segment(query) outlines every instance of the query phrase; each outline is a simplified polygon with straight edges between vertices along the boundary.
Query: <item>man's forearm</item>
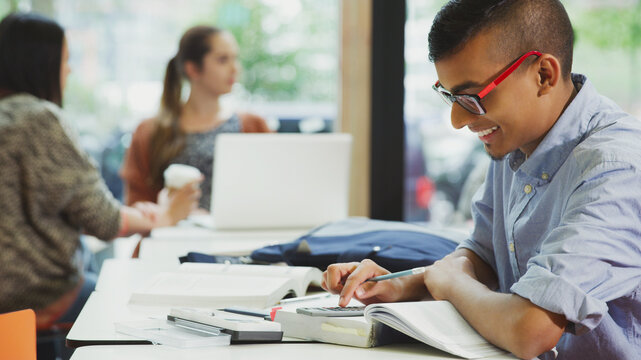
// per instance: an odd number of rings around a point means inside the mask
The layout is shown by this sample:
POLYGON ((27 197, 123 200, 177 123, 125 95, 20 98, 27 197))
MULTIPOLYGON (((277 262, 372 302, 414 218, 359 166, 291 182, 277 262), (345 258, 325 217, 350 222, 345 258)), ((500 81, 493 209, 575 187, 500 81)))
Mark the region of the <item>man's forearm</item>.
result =
MULTIPOLYGON (((419 274, 396 279, 399 283, 399 289, 402 289, 399 301, 410 301, 430 299, 432 298, 423 281, 423 274, 419 274)), ((468 258, 473 263, 477 279, 487 286, 488 288, 493 290, 497 288, 497 281, 496 276, 492 268, 488 265, 477 255, 473 252, 467 249, 458 249, 447 256, 458 257, 462 256, 468 258)))
POLYGON ((496 275, 494 271, 491 266, 481 259, 477 254, 470 250, 463 248, 459 248, 449 255, 455 257, 463 256, 469 259, 473 263, 475 274, 478 280, 479 281, 490 289, 495 291, 498 287, 498 283, 496 275))
POLYGON ((421 300, 432 299, 424 283, 422 274, 413 275, 399 278, 393 280, 398 281, 400 285, 397 288, 402 292, 399 296, 399 299, 396 301, 416 301, 421 300))
POLYGON ((465 274, 461 274, 456 280, 449 291, 446 300, 450 301, 467 321, 486 339, 496 345, 509 351, 522 358, 533 358, 554 347, 563 333, 566 321, 562 315, 552 313, 533 304, 528 300, 514 294, 503 294, 492 291, 485 285, 465 274))

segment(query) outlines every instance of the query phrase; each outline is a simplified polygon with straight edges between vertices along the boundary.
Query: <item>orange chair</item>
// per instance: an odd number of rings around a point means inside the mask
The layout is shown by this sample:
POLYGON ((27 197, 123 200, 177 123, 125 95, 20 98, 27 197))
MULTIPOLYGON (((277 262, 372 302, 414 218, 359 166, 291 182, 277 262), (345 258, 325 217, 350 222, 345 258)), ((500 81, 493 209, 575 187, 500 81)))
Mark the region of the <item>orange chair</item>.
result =
POLYGON ((28 309, 9 313, 0 314, 0 359, 30 360, 36 360, 36 320, 35 311, 28 309))

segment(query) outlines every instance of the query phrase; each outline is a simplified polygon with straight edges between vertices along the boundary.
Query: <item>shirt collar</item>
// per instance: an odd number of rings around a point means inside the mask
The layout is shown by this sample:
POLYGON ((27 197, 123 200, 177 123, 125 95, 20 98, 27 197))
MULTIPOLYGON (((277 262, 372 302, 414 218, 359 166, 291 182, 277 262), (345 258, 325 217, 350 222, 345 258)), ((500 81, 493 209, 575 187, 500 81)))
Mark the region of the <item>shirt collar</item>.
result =
POLYGON ((540 180, 540 183, 545 183, 550 181, 572 151, 583 139, 589 132, 597 126, 597 121, 592 121, 600 102, 600 96, 586 76, 579 74, 572 74, 572 80, 578 93, 531 155, 526 159, 525 154, 518 149, 508 155, 509 166, 515 171, 520 170, 529 176, 540 180))

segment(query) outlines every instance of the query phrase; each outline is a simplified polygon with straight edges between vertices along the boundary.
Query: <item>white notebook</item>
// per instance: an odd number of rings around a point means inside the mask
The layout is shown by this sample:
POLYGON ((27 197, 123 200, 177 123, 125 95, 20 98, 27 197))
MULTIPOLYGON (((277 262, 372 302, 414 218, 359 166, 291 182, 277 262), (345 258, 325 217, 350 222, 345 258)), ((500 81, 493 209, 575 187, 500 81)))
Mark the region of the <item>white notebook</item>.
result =
POLYGON ((217 332, 217 333, 212 332, 196 331, 182 327, 176 326, 163 319, 148 319, 144 320, 130 321, 114 323, 114 326, 117 332, 147 340, 155 344, 160 344, 183 348, 187 348, 207 346, 219 346, 230 345, 231 337, 229 334, 217 332))
POLYGON ((142 287, 134 291, 130 298, 130 304, 183 307, 218 308, 230 306, 241 306, 264 309, 275 304, 285 297, 302 296, 310 284, 319 286, 322 274, 318 268, 258 265, 218 264, 186 263, 181 265, 177 271, 159 273, 142 287))

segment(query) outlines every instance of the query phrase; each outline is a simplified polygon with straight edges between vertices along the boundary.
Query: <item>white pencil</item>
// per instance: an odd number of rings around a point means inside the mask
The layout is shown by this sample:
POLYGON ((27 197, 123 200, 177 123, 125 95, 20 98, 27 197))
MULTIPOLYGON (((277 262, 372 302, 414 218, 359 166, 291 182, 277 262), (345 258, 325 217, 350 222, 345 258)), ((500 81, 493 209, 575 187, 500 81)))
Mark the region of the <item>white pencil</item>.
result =
POLYGON ((320 294, 310 295, 306 296, 290 298, 283 299, 278 303, 284 304, 282 303, 287 303, 303 301, 313 300, 325 298, 331 296, 331 294, 329 293, 322 293, 320 294))
POLYGON ((418 267, 412 269, 389 274, 385 275, 383 275, 371 278, 365 281, 378 281, 390 279, 417 274, 424 273, 425 271, 425 267, 418 267))

